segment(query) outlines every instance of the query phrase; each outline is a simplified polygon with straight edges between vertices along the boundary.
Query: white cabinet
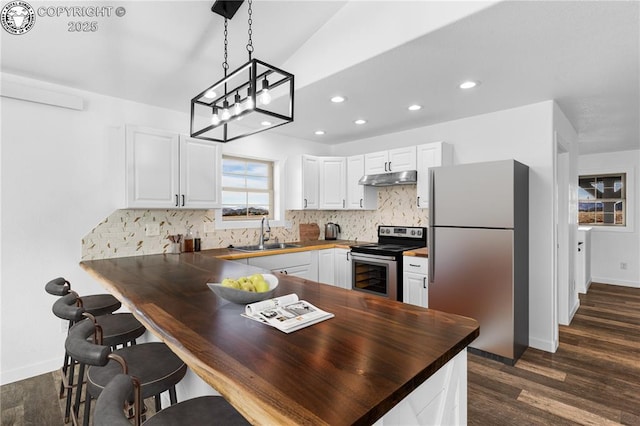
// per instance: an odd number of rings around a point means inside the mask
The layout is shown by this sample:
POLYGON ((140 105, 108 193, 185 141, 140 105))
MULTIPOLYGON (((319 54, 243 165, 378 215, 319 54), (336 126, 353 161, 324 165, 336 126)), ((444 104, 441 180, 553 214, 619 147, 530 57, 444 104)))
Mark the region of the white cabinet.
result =
POLYGON ((165 131, 135 126, 127 126, 125 140, 125 208, 220 208, 221 196, 220 184, 221 156, 220 144, 196 140, 165 131))
POLYGON ((587 227, 579 227, 577 232, 578 238, 578 242, 576 262, 576 276, 577 292, 586 294, 591 283, 590 253, 591 239, 591 228, 587 227))
POLYGON ((346 197, 346 208, 352 210, 373 210, 377 209, 377 202, 378 194, 376 188, 372 186, 365 186, 358 183, 361 178, 365 175, 365 155, 354 155, 347 158, 347 174, 346 197))
POLYGON ((336 286, 347 289, 352 289, 351 256, 350 249, 336 248, 334 250, 335 284, 336 286))
POLYGON ((417 165, 416 160, 416 146, 410 146, 412 147, 399 148, 386 151, 365 154, 365 175, 388 173, 391 172, 397 172, 409 170, 416 170, 417 165))
POLYGON ((326 284, 335 285, 335 249, 330 249, 318 250, 318 282, 326 284))
POLYGON ((427 308, 428 304, 427 258, 411 256, 403 256, 403 302, 427 308))
POLYGON ((329 210, 346 209, 346 173, 347 175, 346 160, 344 157, 319 157, 319 208, 329 210))
POLYGON ((295 210, 310 209, 319 209, 319 166, 320 162, 319 157, 308 155, 299 155, 291 157, 287 160, 286 173, 286 191, 287 209, 295 210))
POLYGON ((328 284, 347 289, 351 289, 352 284, 350 249, 337 248, 318 250, 318 282, 328 284))
POLYGON ((417 197, 416 202, 418 208, 427 208, 429 205, 429 168, 453 164, 452 163, 453 154, 451 145, 441 142, 432 143, 420 145, 416 147, 417 165, 417 183, 416 187, 417 197))
POLYGON ((275 272, 279 272, 315 281, 318 281, 318 251, 305 251, 301 252, 256 257, 248 259, 248 264, 254 266, 260 267, 275 272))

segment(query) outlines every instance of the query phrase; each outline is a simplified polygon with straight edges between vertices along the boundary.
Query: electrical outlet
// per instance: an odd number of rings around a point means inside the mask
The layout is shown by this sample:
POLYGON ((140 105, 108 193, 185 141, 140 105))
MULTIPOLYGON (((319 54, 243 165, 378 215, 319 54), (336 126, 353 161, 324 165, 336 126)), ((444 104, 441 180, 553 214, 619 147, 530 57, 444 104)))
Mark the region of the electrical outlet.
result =
POLYGON ((627 268, 627 263, 625 262, 621 262, 620 265, 620 269, 622 270, 626 270, 627 268))
POLYGON ((160 227, 159 223, 147 223, 145 226, 145 230, 146 236, 159 236, 160 234, 160 227))
POLYGON ((214 233, 215 231, 215 222, 204 222, 204 233, 214 233))

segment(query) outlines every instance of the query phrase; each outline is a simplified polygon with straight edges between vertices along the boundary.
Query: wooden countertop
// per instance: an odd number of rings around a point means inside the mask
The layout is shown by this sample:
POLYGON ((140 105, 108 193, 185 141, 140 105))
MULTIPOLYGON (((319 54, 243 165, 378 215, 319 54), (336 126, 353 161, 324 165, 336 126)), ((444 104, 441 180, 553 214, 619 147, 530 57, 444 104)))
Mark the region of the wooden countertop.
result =
POLYGON ((429 248, 425 247, 424 248, 416 249, 408 251, 403 252, 403 255, 405 256, 426 257, 428 257, 428 249, 429 248))
POLYGON ((312 241, 297 242, 291 243, 301 246, 291 248, 275 249, 253 252, 244 252, 228 248, 224 248, 205 250, 199 253, 222 259, 232 260, 281 254, 299 252, 303 251, 318 250, 334 248, 344 248, 349 249, 351 245, 364 244, 367 242, 359 242, 351 240, 314 240, 312 241))
POLYGON ((247 275, 256 271, 255 267, 217 259, 213 256, 199 253, 186 253, 178 255, 153 255, 80 262, 81 266, 120 299, 148 329, 166 343, 197 374, 218 391, 253 424, 372 424, 478 336, 478 323, 471 319, 427 309, 280 274, 276 296, 296 292, 299 297, 335 314, 334 318, 289 334, 239 316, 244 307, 220 299, 207 288, 206 282, 219 282, 223 277, 247 275))

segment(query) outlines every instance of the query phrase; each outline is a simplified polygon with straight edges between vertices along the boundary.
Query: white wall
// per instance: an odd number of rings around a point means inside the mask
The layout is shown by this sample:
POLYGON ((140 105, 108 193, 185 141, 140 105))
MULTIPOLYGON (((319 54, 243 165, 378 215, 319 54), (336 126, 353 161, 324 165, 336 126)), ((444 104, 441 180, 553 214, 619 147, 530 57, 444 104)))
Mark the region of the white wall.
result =
MULTIPOLYGON (((2 97, 0 101, 2 128, 1 200, 2 204, 1 267, 1 336, 0 383, 7 383, 59 368, 62 360, 64 335, 60 328, 60 322, 51 312, 54 297, 45 293, 44 286, 47 280, 64 275, 81 295, 105 291, 79 267, 82 237, 98 223, 115 210, 110 182, 118 172, 109 169, 107 129, 129 123, 188 133, 189 115, 131 102, 3 74, 2 85, 13 82, 81 97, 84 101, 84 110, 80 111, 2 97)), ((222 149, 252 155, 305 152, 320 154, 327 150, 325 146, 283 137, 276 137, 265 134, 231 143, 222 149)))
POLYGON ((553 133, 554 101, 546 101, 540 103, 472 117, 338 145, 333 148, 333 155, 349 155, 437 141, 445 141, 454 145, 454 163, 469 163, 514 158, 530 167, 530 331, 530 346, 547 351, 554 351, 557 347, 557 329, 553 261, 553 160, 554 156, 553 133))
POLYGON ((591 274, 593 282, 597 282, 636 287, 640 287, 640 213, 640 150, 633 150, 600 154, 582 155, 578 157, 579 174, 610 173, 627 172, 627 193, 628 225, 626 229, 616 230, 605 227, 593 227, 591 233, 591 274), (620 263, 627 263, 627 270, 621 269, 620 263))

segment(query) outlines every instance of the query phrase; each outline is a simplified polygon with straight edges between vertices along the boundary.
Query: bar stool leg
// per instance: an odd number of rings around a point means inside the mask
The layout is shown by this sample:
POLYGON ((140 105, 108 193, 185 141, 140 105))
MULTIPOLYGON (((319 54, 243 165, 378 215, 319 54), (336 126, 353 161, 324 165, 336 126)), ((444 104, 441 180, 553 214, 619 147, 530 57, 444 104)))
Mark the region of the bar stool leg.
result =
POLYGON ((170 403, 172 405, 173 405, 177 403, 177 399, 176 390, 175 386, 173 386, 169 389, 170 403))
POLYGON ((77 385, 75 401, 73 407, 73 411, 75 415, 75 419, 78 419, 78 416, 81 402, 81 398, 83 387, 85 368, 85 364, 81 363, 79 364, 78 381, 78 385, 77 385))
MULTIPOLYGON (((67 390, 65 410, 65 416, 64 418, 65 424, 69 422, 69 418, 71 406, 72 397, 73 393, 72 390, 74 386, 75 366, 75 362, 71 361, 71 362, 68 368, 67 383, 67 390)), ((81 381, 81 378, 78 380, 81 381)))

